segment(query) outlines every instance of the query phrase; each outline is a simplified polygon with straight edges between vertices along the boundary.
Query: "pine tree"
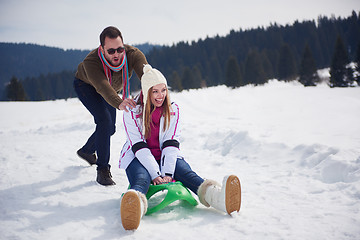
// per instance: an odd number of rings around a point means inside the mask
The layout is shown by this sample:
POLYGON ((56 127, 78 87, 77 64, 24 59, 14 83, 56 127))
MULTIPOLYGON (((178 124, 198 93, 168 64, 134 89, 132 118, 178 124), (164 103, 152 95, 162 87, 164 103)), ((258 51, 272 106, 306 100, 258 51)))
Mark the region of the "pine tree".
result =
POLYGON ((357 48, 355 63, 356 65, 355 71, 356 69, 356 77, 355 79, 359 87, 360 85, 360 43, 359 41, 357 48))
POLYGON ((257 50, 250 50, 248 54, 245 63, 245 82, 248 83, 257 85, 262 84, 264 84, 266 80, 265 77, 262 60, 257 50))
POLYGON ((192 88, 197 89, 202 87, 206 87, 206 82, 203 80, 200 69, 199 68, 196 64, 192 69, 193 77, 195 80, 192 85, 192 88))
POLYGON ((279 79, 282 80, 288 81, 293 80, 296 78, 296 66, 294 57, 292 52, 288 44, 283 44, 280 50, 280 55, 278 65, 278 69, 279 79))
POLYGON ((169 80, 169 85, 173 91, 182 91, 183 89, 181 82, 181 79, 177 71, 173 71, 173 72, 169 80))
POLYGON ((26 99, 26 94, 21 82, 15 77, 12 77, 11 81, 10 82, 6 87, 6 95, 8 100, 13 101, 25 101, 26 99))
POLYGON ((330 86, 333 87, 346 87, 350 84, 347 80, 348 69, 347 71, 346 65, 349 63, 348 57, 342 38, 339 36, 336 41, 335 49, 332 60, 330 71, 330 86))
POLYGON ((182 80, 181 78, 182 85, 184 89, 192 89, 193 87, 194 80, 195 81, 196 81, 193 76, 191 69, 189 67, 185 67, 183 73, 182 80))
POLYGON ((312 53, 308 44, 306 44, 301 62, 300 71, 299 76, 300 74, 299 82, 303 84, 305 86, 315 86, 316 84, 319 80, 319 78, 317 74, 317 70, 315 61, 313 58, 312 53))
POLYGON ((52 83, 53 92, 55 99, 67 98, 66 97, 64 93, 65 91, 63 80, 59 74, 58 76, 54 76, 54 79, 51 79, 52 83))
POLYGON ((222 69, 218 57, 215 56, 210 59, 206 66, 206 72, 208 75, 207 85, 210 86, 214 86, 224 84, 223 70, 222 69))
POLYGON ((273 66, 268 56, 267 51, 262 51, 260 56, 262 60, 262 67, 264 71, 265 82, 266 81, 269 79, 274 78, 274 75, 273 66))
POLYGON ((227 62, 226 67, 226 72, 225 85, 229 87, 235 88, 236 87, 242 86, 244 85, 242 79, 240 68, 238 62, 234 56, 230 56, 227 62))

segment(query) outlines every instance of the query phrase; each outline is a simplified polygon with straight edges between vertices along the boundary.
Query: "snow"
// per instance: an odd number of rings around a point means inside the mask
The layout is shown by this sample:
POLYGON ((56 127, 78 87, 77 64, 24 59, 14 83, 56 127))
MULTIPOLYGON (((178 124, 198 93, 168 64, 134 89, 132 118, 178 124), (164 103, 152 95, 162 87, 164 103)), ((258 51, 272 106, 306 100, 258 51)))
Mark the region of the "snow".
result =
POLYGON ((194 208, 185 202, 177 202, 160 211, 142 219, 139 229, 135 231, 126 231, 122 228, 119 211, 120 196, 126 189, 128 184, 125 172, 118 168, 118 159, 125 137, 122 121, 122 112, 118 111, 116 134, 112 137, 111 154, 112 175, 117 184, 109 188, 96 184, 96 167, 88 165, 77 157, 76 152, 95 129, 91 116, 77 99, 37 102, 0 102, 0 194, 0 239, 183 239, 187 237, 196 239, 360 239, 360 88, 330 88, 325 85, 306 88, 296 83, 285 83, 274 80, 263 86, 249 86, 233 89, 222 86, 171 94, 172 100, 178 103, 182 111, 183 125, 181 149, 187 160, 200 176, 221 182, 224 175, 235 174, 240 178, 242 186, 242 204, 240 212, 231 217, 200 204, 194 208))

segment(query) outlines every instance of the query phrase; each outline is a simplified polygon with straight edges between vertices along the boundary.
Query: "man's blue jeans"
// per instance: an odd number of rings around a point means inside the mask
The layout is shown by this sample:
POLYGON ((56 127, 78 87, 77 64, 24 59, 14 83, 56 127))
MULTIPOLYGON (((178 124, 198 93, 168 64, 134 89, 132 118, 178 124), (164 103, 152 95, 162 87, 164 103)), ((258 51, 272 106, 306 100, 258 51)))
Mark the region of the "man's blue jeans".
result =
MULTIPOLYGON (((136 157, 129 165, 126 169, 126 173, 132 189, 136 190, 145 194, 147 193, 152 180, 148 172, 145 167, 141 164, 136 157)), ((176 164, 174 176, 174 179, 183 183, 184 186, 188 188, 193 192, 197 194, 198 187, 205 181, 194 172, 186 161, 182 158, 178 158, 176 164)))
POLYGON ((110 137, 115 133, 116 113, 116 109, 107 103, 101 95, 97 93, 94 87, 76 78, 75 77, 74 84, 74 89, 77 94, 79 99, 92 115, 93 115, 96 126, 94 133, 90 137, 86 143, 81 149, 86 153, 91 154, 97 152, 97 163, 98 169, 110 167, 109 163, 110 155, 110 137))

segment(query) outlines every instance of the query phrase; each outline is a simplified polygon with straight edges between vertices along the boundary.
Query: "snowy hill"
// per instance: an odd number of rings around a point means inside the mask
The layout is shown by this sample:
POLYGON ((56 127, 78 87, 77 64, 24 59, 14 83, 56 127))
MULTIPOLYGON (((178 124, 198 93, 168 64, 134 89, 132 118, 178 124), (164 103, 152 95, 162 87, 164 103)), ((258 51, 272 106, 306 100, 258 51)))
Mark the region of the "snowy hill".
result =
POLYGON ((117 133, 112 137, 111 154, 112 173, 117 185, 112 187, 99 186, 95 181, 96 166, 90 167, 76 156, 76 151, 93 131, 94 126, 91 116, 77 99, 42 102, 0 102, 0 111, 4 113, 0 119, 0 239, 183 239, 187 237, 194 239, 360 239, 360 88, 330 88, 324 85, 306 88, 298 84, 272 81, 264 86, 230 89, 223 86, 171 94, 172 100, 178 103, 182 111, 183 128, 181 149, 194 170, 203 177, 221 181, 225 174, 237 174, 241 181, 243 193, 241 210, 231 217, 200 205, 194 208, 183 202, 178 202, 153 215, 144 217, 137 232, 125 231, 122 227, 119 212, 119 199, 128 184, 124 171, 118 169, 118 157, 125 139, 121 111, 117 116, 117 133))

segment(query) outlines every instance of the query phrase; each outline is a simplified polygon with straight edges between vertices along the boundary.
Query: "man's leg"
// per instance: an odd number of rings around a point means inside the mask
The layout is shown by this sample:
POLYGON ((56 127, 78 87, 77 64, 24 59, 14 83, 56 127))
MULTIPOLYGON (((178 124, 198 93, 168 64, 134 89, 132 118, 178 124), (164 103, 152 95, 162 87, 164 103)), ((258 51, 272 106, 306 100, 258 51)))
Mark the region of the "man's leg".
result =
POLYGON ((89 111, 93 115, 96 126, 95 132, 91 136, 86 143, 82 149, 89 152, 96 150, 98 157, 96 163, 98 166, 98 175, 97 180, 100 184, 105 185, 111 185, 115 184, 111 178, 109 161, 110 157, 110 137, 114 134, 115 130, 115 123, 116 109, 110 106, 96 91, 91 85, 85 83, 80 80, 75 80, 74 83, 76 91, 80 100, 83 104, 89 111))

